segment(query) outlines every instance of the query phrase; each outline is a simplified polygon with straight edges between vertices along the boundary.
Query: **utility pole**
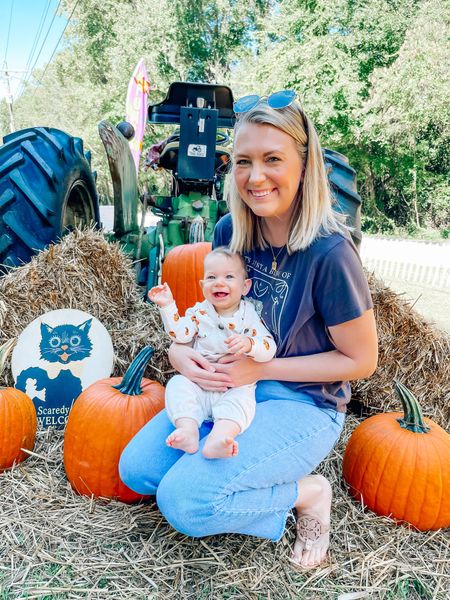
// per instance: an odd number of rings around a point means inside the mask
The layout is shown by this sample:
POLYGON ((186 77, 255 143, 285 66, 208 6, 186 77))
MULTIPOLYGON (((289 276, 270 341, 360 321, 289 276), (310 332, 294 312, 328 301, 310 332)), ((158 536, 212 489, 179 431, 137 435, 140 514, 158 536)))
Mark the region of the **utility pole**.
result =
POLYGON ((6 81, 6 93, 5 100, 8 108, 9 118, 9 122, 10 132, 15 132, 15 127, 13 111, 13 97, 11 89, 11 82, 10 84, 11 77, 11 73, 27 73, 23 70, 9 70, 5 61, 4 65, 4 69, 0 69, 0 77, 6 81))
POLYGON ((10 123, 9 121, 10 129, 11 133, 15 131, 15 126, 13 112, 13 97, 11 91, 10 80, 10 76, 8 70, 5 70, 4 74, 6 81, 6 88, 7 92, 6 97, 6 101, 8 108, 10 123))

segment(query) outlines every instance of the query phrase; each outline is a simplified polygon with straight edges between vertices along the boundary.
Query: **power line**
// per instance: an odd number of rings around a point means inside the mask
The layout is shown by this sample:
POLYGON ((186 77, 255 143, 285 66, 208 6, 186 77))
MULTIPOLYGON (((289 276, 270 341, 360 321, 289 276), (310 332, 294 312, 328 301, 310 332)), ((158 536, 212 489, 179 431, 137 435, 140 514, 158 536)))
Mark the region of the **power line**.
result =
POLYGON ((20 96, 25 86, 26 82, 26 78, 29 76, 28 71, 36 49, 49 10, 51 2, 51 0, 47 0, 47 4, 42 12, 40 20, 36 34, 30 52, 26 65, 25 70, 26 74, 22 80, 19 88, 16 93, 16 97, 20 96))
POLYGON ((53 17, 49 26, 46 34, 39 50, 39 52, 30 70, 30 75, 31 75, 36 65, 41 53, 49 34, 52 27, 54 21, 57 15, 58 10, 62 0, 59 0, 58 6, 57 7, 54 12, 53 17))
POLYGON ((48 67, 51 62, 56 51, 67 28, 73 15, 76 8, 80 0, 76 0, 75 4, 70 15, 69 16, 65 26, 60 36, 51 56, 45 67, 44 71, 41 77, 38 82, 37 81, 36 87, 41 84, 46 72, 48 67))
POLYGON ((5 64, 7 59, 7 54, 9 45, 10 33, 12 20, 13 4, 13 0, 11 0, 10 11, 9 21, 7 39, 6 47, 5 51, 4 62, 5 64))
POLYGON ((57 15, 58 10, 62 0, 59 0, 58 6, 56 8, 49 26, 43 41, 40 47, 39 52, 32 66, 26 76, 23 83, 23 89, 31 77, 34 69, 40 56, 42 51, 51 29, 55 19, 57 15))

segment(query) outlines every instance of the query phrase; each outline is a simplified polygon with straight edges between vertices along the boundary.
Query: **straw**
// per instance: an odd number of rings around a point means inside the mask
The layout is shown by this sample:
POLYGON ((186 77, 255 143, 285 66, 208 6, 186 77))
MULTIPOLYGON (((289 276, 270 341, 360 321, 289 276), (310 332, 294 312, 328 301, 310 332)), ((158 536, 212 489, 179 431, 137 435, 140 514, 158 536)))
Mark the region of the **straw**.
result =
MULTIPOLYGON (((363 418, 349 414, 340 442, 317 470, 330 480, 334 491, 330 559, 318 569, 308 572, 297 572, 288 561, 296 533, 293 520, 289 519, 282 540, 277 543, 239 535, 222 535, 193 540, 171 529, 152 501, 134 506, 75 495, 67 481, 62 462, 63 432, 45 429, 38 432, 36 445, 26 462, 0 474, 0 599, 29 599, 210 600, 371 599, 447 599, 450 595, 450 546, 448 532, 420 532, 366 511, 350 498, 342 478, 342 457, 348 437, 363 418)), ((150 342, 156 351, 146 375, 164 383, 172 373, 167 358, 168 338, 164 335, 157 309, 142 301, 142 295, 135 285, 132 265, 117 244, 107 244, 99 231, 76 231, 0 280, 0 343, 19 334, 35 317, 55 308, 79 308, 99 318, 111 335, 116 353, 115 374, 121 374, 138 351, 150 342)), ((369 274, 380 339, 380 364, 375 376, 354 386, 365 414, 400 407, 393 391, 393 377, 397 377, 419 397, 424 413, 445 427, 449 420, 448 377, 448 336, 424 321, 409 305, 369 274)))

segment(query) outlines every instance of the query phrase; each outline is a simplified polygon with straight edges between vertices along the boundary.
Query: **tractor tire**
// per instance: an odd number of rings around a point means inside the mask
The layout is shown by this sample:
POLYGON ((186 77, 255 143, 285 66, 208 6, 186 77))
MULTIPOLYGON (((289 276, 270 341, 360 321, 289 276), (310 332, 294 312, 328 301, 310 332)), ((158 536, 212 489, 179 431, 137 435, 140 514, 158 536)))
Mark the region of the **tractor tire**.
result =
POLYGON ((99 208, 94 175, 91 171, 89 153, 83 154, 83 141, 59 130, 45 127, 38 127, 18 131, 4 137, 4 145, 0 147, 0 267, 4 271, 29 261, 34 254, 59 239, 62 235, 78 226, 99 225, 99 208))
POLYGON ((350 166, 347 158, 342 154, 326 148, 323 150, 324 160, 330 186, 335 202, 335 210, 347 216, 347 223, 351 228, 351 234, 353 241, 358 249, 360 248, 362 236, 361 229, 361 198, 357 192, 357 179, 355 170, 350 166))

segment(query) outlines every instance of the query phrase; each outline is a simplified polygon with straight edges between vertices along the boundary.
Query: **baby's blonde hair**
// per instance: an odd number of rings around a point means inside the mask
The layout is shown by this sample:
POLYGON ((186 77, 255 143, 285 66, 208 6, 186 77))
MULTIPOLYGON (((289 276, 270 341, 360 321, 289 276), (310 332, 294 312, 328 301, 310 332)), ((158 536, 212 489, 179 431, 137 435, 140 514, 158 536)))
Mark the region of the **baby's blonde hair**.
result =
MULTIPOLYGON (((326 172, 319 138, 312 122, 303 111, 299 103, 296 101, 282 109, 272 109, 266 102, 261 102, 252 109, 240 115, 235 127, 235 137, 244 124, 270 125, 290 135, 294 140, 301 159, 304 165, 304 174, 297 193, 290 223, 287 247, 289 253, 307 248, 317 237, 329 235, 333 232, 349 231, 345 225, 345 216, 334 211, 332 207, 333 201, 326 172)), ((233 231, 230 245, 231 251, 244 252, 256 247, 263 248, 267 247, 262 231, 262 218, 255 215, 240 197, 233 175, 230 182, 227 200, 233 223, 233 231)))
POLYGON ((204 262, 209 257, 216 255, 223 255, 229 258, 233 259, 237 258, 239 261, 243 271, 244 279, 248 278, 248 274, 246 265, 245 261, 242 256, 242 255, 237 252, 232 251, 231 249, 225 246, 220 246, 210 251, 205 257, 204 262))

